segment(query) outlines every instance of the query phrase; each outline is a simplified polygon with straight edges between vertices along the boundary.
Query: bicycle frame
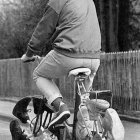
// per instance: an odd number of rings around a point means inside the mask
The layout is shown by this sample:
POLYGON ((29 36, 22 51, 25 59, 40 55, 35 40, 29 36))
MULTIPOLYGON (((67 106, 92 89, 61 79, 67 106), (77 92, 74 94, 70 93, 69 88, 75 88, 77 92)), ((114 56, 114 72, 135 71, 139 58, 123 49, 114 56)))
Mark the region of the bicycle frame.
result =
MULTIPOLYGON (((95 94, 95 98, 97 101, 99 90, 98 92, 94 91, 89 91, 91 92, 86 91, 86 89, 84 83, 85 78, 87 78, 87 76, 85 75, 77 75, 76 77, 75 75, 74 84, 74 99, 75 103, 74 108, 74 112, 73 127, 72 136, 72 140, 76 140, 76 130, 77 118, 77 114, 79 110, 83 119, 84 120, 81 110, 81 104, 86 103, 87 100, 91 100, 90 99, 89 97, 91 93, 94 93, 95 94)), ((100 135, 101 135, 100 133, 99 126, 99 124, 102 132, 101 133, 103 134, 103 130, 104 132, 102 125, 101 115, 100 113, 102 112, 97 112, 96 107, 96 103, 95 105, 95 109, 97 117, 93 122, 94 128, 96 130, 92 130, 95 132, 100 135)), ((89 131, 86 125, 85 120, 84 122, 85 126, 88 133, 89 138, 92 139, 93 137, 92 133, 90 132, 89 131)), ((103 90, 105 91, 101 91, 103 92, 110 91, 108 90, 103 90)), ((111 104, 112 106, 112 102, 111 100, 111 104)), ((112 96, 111 99, 112 101, 112 96)))
POLYGON ((83 79, 84 81, 86 77, 83 77, 83 78, 80 76, 75 76, 74 83, 74 102, 75 100, 74 108, 74 112, 73 127, 72 136, 72 140, 76 140, 76 129, 77 117, 77 113, 79 109, 80 103, 83 102, 81 96, 81 89, 80 91, 81 86, 83 86, 81 87, 85 90, 83 91, 86 92, 86 90, 83 83, 83 79), (80 84, 81 82, 81 85, 80 84))

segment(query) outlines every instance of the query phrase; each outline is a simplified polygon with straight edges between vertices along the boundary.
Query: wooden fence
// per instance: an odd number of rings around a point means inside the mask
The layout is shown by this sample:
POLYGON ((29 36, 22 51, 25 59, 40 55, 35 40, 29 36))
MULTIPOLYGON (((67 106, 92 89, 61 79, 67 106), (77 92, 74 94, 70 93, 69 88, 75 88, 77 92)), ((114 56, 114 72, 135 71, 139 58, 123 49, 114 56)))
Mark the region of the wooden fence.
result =
POLYGON ((101 65, 94 81, 94 83, 93 87, 96 89, 101 89, 101 90, 105 89, 109 89, 112 91, 113 95, 113 107, 117 109, 122 112, 132 110, 140 110, 140 51, 128 51, 130 52, 110 53, 106 54, 101 56, 101 61, 102 59, 101 65))
MULTIPOLYGON (((140 111, 140 51, 133 51, 129 52, 115 53, 102 54, 101 57, 101 64, 96 76, 93 84, 93 88, 96 90, 104 90, 108 89, 112 91, 113 95, 113 106, 116 110, 117 109, 123 113, 125 111, 132 111, 130 110, 140 111)), ((0 96, 13 97, 13 96, 18 97, 23 97, 29 95, 31 95, 40 94, 40 93, 32 79, 32 74, 33 70, 37 65, 37 63, 32 63, 24 64, 18 59, 8 59, 6 60, 0 60, 0 96)), ((71 78, 64 77, 56 80, 57 83, 64 97, 64 98, 68 100, 70 104, 73 104, 73 79, 71 78)))

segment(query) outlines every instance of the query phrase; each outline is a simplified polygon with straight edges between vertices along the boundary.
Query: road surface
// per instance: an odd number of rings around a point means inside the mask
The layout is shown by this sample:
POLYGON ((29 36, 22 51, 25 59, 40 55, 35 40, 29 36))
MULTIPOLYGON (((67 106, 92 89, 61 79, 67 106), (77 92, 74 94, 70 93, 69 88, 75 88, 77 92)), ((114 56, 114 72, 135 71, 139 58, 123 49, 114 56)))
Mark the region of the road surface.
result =
MULTIPOLYGON (((136 123, 129 122, 125 121, 123 121, 123 124, 125 128, 125 133, 126 131, 125 135, 125 139, 123 140, 140 140, 140 124, 136 123)), ((12 140, 10 136, 9 126, 9 122, 8 122, 1 120, 0 121, 0 140, 12 140)))
POLYGON ((9 126, 9 122, 0 120, 0 140, 12 140, 11 136, 10 135, 9 126))
POLYGON ((125 121, 123 121, 123 123, 125 130, 125 140, 140 140, 140 124, 136 123, 129 122, 125 121))

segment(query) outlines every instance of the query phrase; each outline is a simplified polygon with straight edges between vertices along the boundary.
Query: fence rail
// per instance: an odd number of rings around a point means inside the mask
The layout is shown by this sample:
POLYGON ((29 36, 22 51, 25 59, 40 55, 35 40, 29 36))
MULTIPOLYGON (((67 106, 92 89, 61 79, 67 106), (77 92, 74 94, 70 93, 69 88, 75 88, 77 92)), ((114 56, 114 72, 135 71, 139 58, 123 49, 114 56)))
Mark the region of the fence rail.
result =
POLYGON ((140 110, 140 51, 128 51, 130 52, 111 53, 105 54, 101 56, 101 60, 102 60, 100 68, 96 76, 93 87, 96 89, 110 89, 112 92, 114 97, 113 100, 113 104, 114 108, 118 108, 122 113, 125 110, 140 110))
MULTIPOLYGON (((119 111, 124 112, 125 110, 132 111, 130 110, 135 110, 140 111, 140 51, 131 51, 129 52, 114 53, 102 54, 101 57, 101 64, 96 76, 93 84, 93 88, 96 90, 104 90, 108 89, 112 91, 113 95, 113 107, 118 109, 119 111)), ((0 60, 0 96, 13 97, 13 96, 18 97, 23 97, 29 95, 40 94, 40 93, 32 79, 32 73, 34 69, 37 65, 37 63, 32 63, 24 64, 19 60, 21 59, 8 59, 6 60, 0 60)), ((64 97, 64 98, 68 100, 70 104, 73 104, 73 79, 71 78, 64 77, 56 80, 57 83, 64 97)))

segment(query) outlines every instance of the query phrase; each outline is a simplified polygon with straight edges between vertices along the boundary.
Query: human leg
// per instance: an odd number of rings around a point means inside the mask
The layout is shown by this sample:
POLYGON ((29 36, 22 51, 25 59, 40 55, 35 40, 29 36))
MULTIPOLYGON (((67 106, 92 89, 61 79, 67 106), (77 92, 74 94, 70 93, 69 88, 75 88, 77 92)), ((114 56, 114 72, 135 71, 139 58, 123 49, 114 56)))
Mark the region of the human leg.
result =
MULTIPOLYGON (((100 60, 98 59, 89 59, 77 58, 73 58, 67 57, 58 53, 54 51, 51 51, 42 61, 39 65, 35 70, 33 75, 37 85, 41 92, 44 94, 48 101, 50 105, 53 105, 56 109, 57 111, 59 108, 60 112, 61 112, 61 110, 65 112, 64 114, 62 111, 61 115, 62 114, 67 117, 65 118, 64 116, 65 121, 69 114, 71 114, 67 112, 68 110, 69 109, 65 110, 66 106, 64 109, 65 104, 64 105, 62 101, 61 103, 62 96, 58 88, 52 79, 55 78, 59 78, 63 76, 67 76, 70 70, 80 67, 86 67, 91 69, 91 74, 85 82, 86 88, 89 89, 92 85, 93 80, 97 70, 99 66, 100 60), (59 104, 63 106, 60 108, 59 104)), ((58 122, 62 121, 61 118, 62 118, 63 120, 63 116, 59 115, 59 112, 57 115, 56 121, 58 122), (61 119, 58 120, 57 118, 59 118, 61 119)), ((54 120, 53 123, 50 125, 56 124, 56 122, 54 120)))
POLYGON ((39 90, 41 91, 48 101, 49 104, 51 105, 55 99, 60 98, 62 98, 62 96, 60 92, 60 91, 57 86, 53 80, 53 79, 46 78, 39 76, 36 80, 36 84, 39 90))
POLYGON ((59 97, 62 98, 62 96, 59 89, 55 83, 53 79, 55 78, 59 78, 60 77, 64 74, 63 69, 63 67, 61 71, 60 67, 62 65, 58 63, 60 62, 56 62, 58 61, 53 57, 53 51, 51 51, 40 63, 36 68, 33 73, 33 78, 36 83, 37 86, 41 92, 46 98, 47 99, 49 104, 51 105, 54 100, 59 97))
POLYGON ((89 91, 92 87, 93 81, 97 71, 100 65, 100 59, 94 59, 88 60, 90 59, 85 59, 84 62, 84 66, 85 66, 91 69, 91 73, 86 79, 84 84, 87 91, 89 91))
POLYGON ((57 86, 53 80, 53 78, 58 78, 60 75, 60 78, 63 74, 64 76, 63 67, 61 71, 61 66, 59 62, 54 58, 52 52, 50 52, 41 62, 35 70, 34 69, 33 77, 35 81, 37 86, 41 92, 46 98, 48 101, 49 105, 52 105, 54 108, 56 112, 56 114, 50 123, 49 127, 53 127, 56 124, 62 123, 64 121, 70 116, 70 113, 66 104, 64 104, 62 100, 62 96, 60 92, 60 91, 57 86))
POLYGON ((66 120, 66 119, 70 117, 70 113, 67 106, 62 100, 62 96, 58 88, 55 83, 52 79, 48 79, 43 77, 38 77, 36 81, 36 84, 37 86, 40 90, 45 96, 48 100, 50 105, 51 104, 54 108, 56 112, 57 112, 51 121, 49 125, 49 129, 52 130, 54 125, 64 123, 62 122, 66 120))

